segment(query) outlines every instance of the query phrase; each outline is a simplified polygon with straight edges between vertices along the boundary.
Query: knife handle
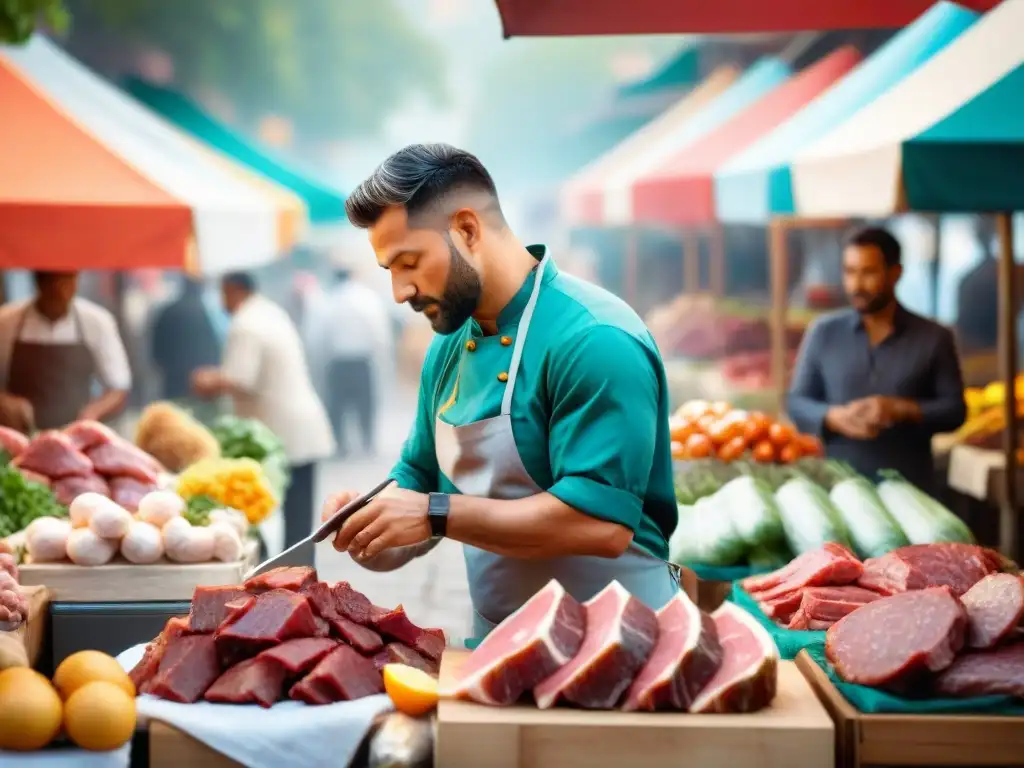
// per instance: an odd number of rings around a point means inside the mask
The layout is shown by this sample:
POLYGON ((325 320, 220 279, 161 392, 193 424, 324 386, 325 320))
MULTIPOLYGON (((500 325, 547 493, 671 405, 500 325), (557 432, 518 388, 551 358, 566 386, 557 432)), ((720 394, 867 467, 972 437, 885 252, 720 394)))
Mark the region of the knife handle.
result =
POLYGON ((344 505, 331 517, 316 530, 312 537, 314 542, 320 543, 339 530, 344 523, 352 514, 366 506, 380 493, 394 481, 390 477, 365 494, 344 505))

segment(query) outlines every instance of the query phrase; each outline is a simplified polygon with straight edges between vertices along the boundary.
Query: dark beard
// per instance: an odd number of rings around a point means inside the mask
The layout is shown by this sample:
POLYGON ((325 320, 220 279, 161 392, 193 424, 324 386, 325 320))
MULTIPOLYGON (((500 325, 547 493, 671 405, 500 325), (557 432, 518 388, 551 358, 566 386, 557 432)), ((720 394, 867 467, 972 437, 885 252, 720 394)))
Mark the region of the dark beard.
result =
POLYGON ((858 312, 862 315, 874 315, 888 308, 895 299, 894 293, 883 293, 870 298, 867 304, 860 308, 858 308, 858 312))
POLYGON ((409 303, 415 311, 422 312, 431 305, 436 305, 438 310, 434 318, 429 318, 434 331, 443 335, 451 334, 461 328, 477 309, 482 291, 482 287, 479 276, 468 261, 463 257, 449 237, 446 234, 450 255, 450 269, 444 292, 440 300, 427 298, 415 299, 409 303))

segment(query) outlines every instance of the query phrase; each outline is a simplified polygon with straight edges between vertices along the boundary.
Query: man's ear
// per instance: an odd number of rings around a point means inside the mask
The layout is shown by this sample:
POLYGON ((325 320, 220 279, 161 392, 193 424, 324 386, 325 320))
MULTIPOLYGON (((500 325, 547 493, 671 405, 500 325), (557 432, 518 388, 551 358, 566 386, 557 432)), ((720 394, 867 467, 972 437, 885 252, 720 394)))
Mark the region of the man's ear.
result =
POLYGON ((482 222, 477 212, 469 208, 457 210, 451 219, 451 229, 457 245, 461 245, 467 253, 472 253, 479 245, 482 238, 482 222))

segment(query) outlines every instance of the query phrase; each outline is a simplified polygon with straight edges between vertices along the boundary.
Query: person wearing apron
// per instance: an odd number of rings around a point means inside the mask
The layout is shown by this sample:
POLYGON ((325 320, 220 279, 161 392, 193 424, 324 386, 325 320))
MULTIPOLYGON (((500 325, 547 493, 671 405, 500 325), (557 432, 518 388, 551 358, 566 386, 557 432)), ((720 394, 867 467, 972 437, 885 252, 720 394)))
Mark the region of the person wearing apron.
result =
MULTIPOLYGON (((9 339, 10 343, 4 394, 13 400, 27 401, 31 406, 29 423, 10 426, 28 431, 60 428, 80 418, 93 418, 100 420, 117 411, 123 403, 127 388, 123 382, 118 382, 97 399, 93 398, 93 385, 97 378, 106 382, 108 375, 98 364, 96 355, 86 342, 87 335, 83 315, 85 310, 97 315, 106 311, 95 305, 83 306, 84 300, 73 299, 73 288, 63 283, 73 277, 73 273, 40 273, 36 278, 40 296, 37 301, 63 305, 63 312, 55 311, 43 316, 53 327, 66 317, 75 327, 70 340, 44 342, 32 336, 25 340, 25 327, 31 312, 43 313, 31 304, 8 308, 3 320, 10 328, 9 339)), ((121 348, 122 353, 107 356, 124 363, 118 367, 120 379, 131 376, 112 315, 109 324, 114 337, 104 339, 102 343, 121 348)))
MULTIPOLYGON (((345 522, 334 547, 351 552, 364 567, 388 571, 431 549, 442 534, 463 542, 476 638, 485 635, 553 578, 579 601, 588 600, 614 580, 655 610, 665 605, 680 589, 674 570, 667 562, 667 539, 677 523, 668 432, 668 395, 663 366, 649 333, 632 310, 604 290, 561 274, 543 246, 525 248, 512 238, 503 221, 489 258, 513 280, 524 280, 487 330, 473 315, 449 332, 441 316, 443 307, 466 306, 450 283, 474 269, 455 243, 455 236, 468 245, 472 236, 454 229, 444 234, 452 259, 439 307, 430 318, 439 332, 423 366, 418 417, 392 475, 398 488, 388 490, 345 522)), ((382 264, 408 246, 379 238, 371 222, 371 240, 382 264)), ((391 266, 396 298, 426 307, 401 285, 406 278, 391 266)), ((323 512, 328 516, 353 494, 344 492, 328 501, 323 512)), ((416 290, 429 296, 443 291, 424 282, 416 290)), ((460 164, 480 161, 450 148, 460 164)), ((476 307, 491 298, 483 285, 476 307)))

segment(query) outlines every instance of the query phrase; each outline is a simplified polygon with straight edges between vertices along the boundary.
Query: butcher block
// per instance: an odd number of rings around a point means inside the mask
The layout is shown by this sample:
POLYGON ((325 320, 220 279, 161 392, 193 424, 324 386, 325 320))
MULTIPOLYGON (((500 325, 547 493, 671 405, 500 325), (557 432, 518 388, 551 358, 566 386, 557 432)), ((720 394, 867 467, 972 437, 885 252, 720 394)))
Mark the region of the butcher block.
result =
MULTIPOLYGON (((834 768, 834 724, 793 662, 779 664, 778 693, 771 706, 755 714, 740 714, 628 713, 617 711, 590 711, 558 707, 543 711, 526 702, 508 707, 490 707, 469 702, 443 700, 438 707, 435 764, 447 768, 479 768, 485 754, 487 768, 641 768, 679 764, 696 765, 727 765, 731 768, 834 768)), ((469 652, 449 649, 442 659, 441 690, 448 689, 469 652)))
POLYGON ((169 601, 191 600, 196 585, 217 586, 241 583, 245 574, 255 565, 258 558, 258 544, 254 541, 248 541, 242 560, 230 563, 215 561, 193 564, 180 564, 164 561, 149 565, 136 565, 118 558, 104 566, 79 566, 69 562, 53 563, 25 563, 19 567, 20 581, 24 586, 45 585, 49 590, 52 602, 82 603, 169 601))

